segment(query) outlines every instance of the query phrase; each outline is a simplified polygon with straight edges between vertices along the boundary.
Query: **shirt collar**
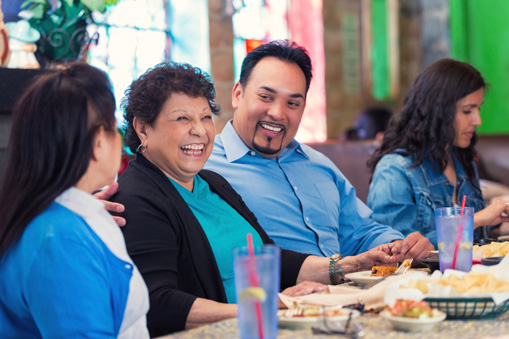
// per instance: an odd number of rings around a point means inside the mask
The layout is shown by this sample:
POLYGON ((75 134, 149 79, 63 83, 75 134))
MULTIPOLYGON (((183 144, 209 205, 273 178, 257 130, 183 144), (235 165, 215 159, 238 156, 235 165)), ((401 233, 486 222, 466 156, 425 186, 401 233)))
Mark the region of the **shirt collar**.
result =
MULTIPOLYGON (((262 157, 259 153, 247 147, 235 130, 232 124, 232 119, 225 126, 222 131, 218 138, 220 138, 225 151, 226 157, 228 162, 234 162, 250 152, 253 152, 252 155, 256 155, 262 157)), ((282 159, 289 156, 295 152, 307 158, 310 158, 306 153, 301 146, 299 142, 294 139, 290 143, 277 158, 282 159)))
POLYGON ((75 187, 71 187, 65 191, 57 197, 55 201, 68 209, 84 218, 88 217, 97 213, 99 210, 104 209, 104 204, 99 200, 95 198, 89 194, 75 187))
POLYGON ((245 144, 239 136, 235 130, 232 124, 232 119, 225 126, 222 131, 218 138, 220 138, 225 151, 226 157, 228 162, 233 162, 241 158, 251 150, 245 145, 245 144))
MULTIPOLYGON (((423 160, 422 166, 425 166, 426 170, 423 174, 426 176, 427 180, 430 185, 441 185, 445 183, 450 182, 444 172, 439 171, 438 164, 436 163, 432 163, 429 156, 429 152, 427 152, 423 160)), ((459 160, 453 152, 452 156, 455 168, 458 184, 466 180, 466 174, 459 160)))

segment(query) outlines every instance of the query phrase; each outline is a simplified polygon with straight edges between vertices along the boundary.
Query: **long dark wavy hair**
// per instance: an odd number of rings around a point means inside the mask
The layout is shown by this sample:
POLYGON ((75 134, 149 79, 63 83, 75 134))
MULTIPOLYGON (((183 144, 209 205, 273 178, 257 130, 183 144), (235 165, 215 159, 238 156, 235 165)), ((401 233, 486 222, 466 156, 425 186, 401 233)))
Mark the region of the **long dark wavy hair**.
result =
POLYGON ((7 163, 0 184, 0 257, 22 234, 29 223, 52 203, 62 192, 76 184, 86 171, 93 153, 93 141, 100 127, 109 132, 116 132, 115 113, 115 102, 110 82, 105 73, 84 63, 75 63, 63 70, 49 73, 41 76, 25 91, 13 109, 11 132, 8 146, 7 163))
POLYGON ((456 103, 462 98, 480 89, 484 89, 488 86, 478 70, 466 63, 450 59, 441 59, 428 66, 419 74, 404 100, 404 104, 397 121, 392 121, 384 135, 383 142, 368 162, 369 170, 373 173, 377 164, 385 154, 397 153, 406 156, 412 156, 413 160, 412 167, 418 167, 427 155, 433 164, 438 166, 439 171, 443 172, 451 158, 451 150, 457 156, 469 179, 473 186, 479 188, 472 162, 476 156, 475 145, 478 137, 475 133, 470 144, 467 148, 459 148, 454 146, 455 135, 454 124, 456 113, 456 103))
POLYGON ((211 109, 212 114, 217 115, 220 111, 221 107, 215 103, 216 94, 214 85, 209 75, 205 72, 198 68, 185 63, 167 62, 163 62, 148 70, 130 85, 126 91, 121 103, 121 106, 124 111, 125 124, 123 128, 125 133, 124 143, 134 154, 141 142, 134 128, 134 118, 143 121, 149 125, 153 126, 164 105, 173 93, 181 93, 196 98, 202 97, 206 99, 211 109))

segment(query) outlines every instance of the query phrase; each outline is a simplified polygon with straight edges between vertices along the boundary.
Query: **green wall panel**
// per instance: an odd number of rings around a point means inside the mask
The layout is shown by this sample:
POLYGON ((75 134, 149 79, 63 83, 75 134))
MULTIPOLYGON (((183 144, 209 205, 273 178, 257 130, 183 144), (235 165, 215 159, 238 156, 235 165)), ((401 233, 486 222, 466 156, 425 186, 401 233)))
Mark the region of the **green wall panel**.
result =
POLYGON ((478 129, 479 134, 505 134, 509 133, 509 76, 509 0, 450 0, 451 30, 451 54, 453 58, 468 62, 478 69, 490 86, 485 95, 485 102, 482 107, 481 116, 483 123, 478 129))
POLYGON ((378 100, 388 99, 390 95, 390 78, 388 43, 388 29, 387 18, 388 16, 386 4, 386 0, 372 0, 371 5, 371 21, 373 45, 371 50, 372 68, 373 97, 378 100))

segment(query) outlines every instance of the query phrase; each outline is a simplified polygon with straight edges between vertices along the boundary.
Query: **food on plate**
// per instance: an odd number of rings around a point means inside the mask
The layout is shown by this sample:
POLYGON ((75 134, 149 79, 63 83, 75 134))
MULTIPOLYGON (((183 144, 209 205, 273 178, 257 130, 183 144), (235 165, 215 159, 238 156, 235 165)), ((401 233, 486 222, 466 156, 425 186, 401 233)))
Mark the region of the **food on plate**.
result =
POLYGON ((311 306, 313 305, 304 306, 296 302, 293 302, 292 306, 288 309, 285 315, 288 317, 316 317, 323 316, 325 311, 325 316, 330 317, 340 316, 345 314, 340 307, 328 308, 324 306, 311 306))
POLYGON ((416 288, 420 290, 425 294, 428 294, 429 290, 429 284, 435 283, 444 286, 452 286, 458 294, 468 293, 469 294, 477 294, 491 292, 509 292, 509 282, 505 280, 497 278, 490 274, 471 271, 461 278, 455 275, 450 275, 446 278, 410 281, 407 288, 416 288))
POLYGON ((483 257, 506 256, 506 255, 509 251, 509 242, 493 242, 487 245, 481 245, 483 246, 475 245, 473 247, 473 254, 482 254, 483 257))
POLYGON ((397 299, 393 306, 387 306, 387 308, 393 316, 409 318, 424 319, 428 319, 433 317, 433 311, 425 301, 417 301, 411 300, 397 299))
MULTIPOLYGON (((301 316, 305 317, 322 316, 323 314, 324 309, 323 307, 315 306, 312 306, 304 308, 303 312, 301 316)), ((330 317, 344 315, 344 311, 343 313, 341 309, 336 308, 334 309, 325 309, 325 316, 330 317)))
MULTIPOLYGON (((383 277, 388 276, 393 274, 397 271, 398 267, 390 266, 372 266, 371 276, 379 277, 383 277)), ((399 267, 410 267, 412 262, 411 260, 407 259, 405 259, 399 267)))
POLYGON ((400 267, 402 266, 405 267, 410 267, 412 263, 412 260, 414 259, 405 259, 402 263, 400 267))
POLYGON ((394 273, 397 269, 397 267, 391 266, 374 266, 372 267, 371 276, 373 276, 382 277, 394 274, 394 273))

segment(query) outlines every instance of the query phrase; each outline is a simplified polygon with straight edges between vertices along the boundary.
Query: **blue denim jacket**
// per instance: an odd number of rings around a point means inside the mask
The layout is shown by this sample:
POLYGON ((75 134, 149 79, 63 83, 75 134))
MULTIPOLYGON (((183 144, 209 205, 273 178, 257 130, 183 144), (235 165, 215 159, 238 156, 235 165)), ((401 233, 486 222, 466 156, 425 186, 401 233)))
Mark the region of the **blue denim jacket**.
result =
MULTIPOLYGON (((372 209, 374 219, 383 224, 389 225, 402 232, 405 236, 413 232, 418 231, 430 240, 433 245, 437 248, 437 241, 434 214, 434 208, 453 206, 452 198, 454 190, 454 186, 447 178, 443 172, 439 172, 438 166, 433 166, 427 157, 420 166, 411 169, 412 157, 395 154, 384 155, 377 165, 369 190, 367 205, 372 209)), ((481 192, 470 184, 466 173, 456 157, 453 156, 457 175, 458 201, 463 195, 467 196, 466 207, 474 207, 475 213, 485 207, 484 200, 481 192)), ((481 238, 481 229, 477 229, 474 233, 474 239, 481 238)), ((476 175, 478 181, 477 170, 474 163, 476 175)))

